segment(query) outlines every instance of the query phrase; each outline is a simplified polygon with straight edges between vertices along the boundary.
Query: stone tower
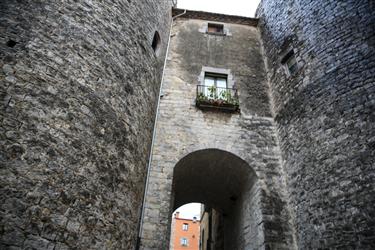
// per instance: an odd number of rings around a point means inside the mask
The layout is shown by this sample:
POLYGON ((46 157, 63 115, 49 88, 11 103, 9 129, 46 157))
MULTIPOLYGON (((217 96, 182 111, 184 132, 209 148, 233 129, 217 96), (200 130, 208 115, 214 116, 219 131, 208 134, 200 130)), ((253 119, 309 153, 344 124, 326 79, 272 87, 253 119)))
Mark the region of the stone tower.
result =
POLYGON ((163 249, 163 239, 169 236, 167 220, 174 209, 183 204, 196 201, 218 208, 224 215, 224 249, 355 249, 373 249, 375 245, 374 201, 375 185, 375 124, 375 53, 374 48, 375 28, 374 4, 369 1, 284 1, 262 0, 257 13, 259 23, 250 24, 240 18, 200 12, 189 11, 175 20, 163 89, 150 172, 142 234, 142 246, 146 249, 163 249), (217 78, 226 75, 228 87, 235 86, 239 93, 240 113, 231 115, 198 110, 199 86, 205 83, 205 77, 217 78), (211 34, 209 23, 215 32, 222 27, 222 34, 211 34), (239 176, 248 176, 248 183, 239 176), (235 188, 235 183, 242 184, 241 188, 235 188))
POLYGON ((291 207, 293 208, 299 249, 375 249, 375 174, 375 5, 373 1, 358 1, 354 0, 342 1, 315 1, 307 0, 285 1, 263 0, 258 8, 259 26, 263 42, 268 76, 273 100, 273 111, 282 153, 283 165, 287 176, 291 207), (288 54, 296 59, 297 68, 292 75, 285 72, 288 54))
POLYGON ((175 9, 171 39, 162 89, 163 95, 160 102, 146 195, 144 214, 142 221, 141 249, 167 249, 171 216, 173 211, 186 203, 199 202, 218 210, 223 218, 224 231, 223 238, 225 249, 294 249, 295 243, 291 216, 288 206, 285 181, 281 164, 276 132, 271 112, 265 65, 263 60, 260 36, 257 26, 257 19, 194 11, 186 11, 175 9), (214 81, 216 89, 204 88, 209 83, 214 81), (238 96, 240 110, 236 110, 237 102, 232 100, 238 96), (230 92, 235 88, 237 93, 230 92))
POLYGON ((21 1, 5 0, 0 2, 0 83, 1 104, 0 231, 0 249, 133 249, 136 241, 154 118, 170 25, 172 1, 134 1, 129 0, 101 1, 21 1))

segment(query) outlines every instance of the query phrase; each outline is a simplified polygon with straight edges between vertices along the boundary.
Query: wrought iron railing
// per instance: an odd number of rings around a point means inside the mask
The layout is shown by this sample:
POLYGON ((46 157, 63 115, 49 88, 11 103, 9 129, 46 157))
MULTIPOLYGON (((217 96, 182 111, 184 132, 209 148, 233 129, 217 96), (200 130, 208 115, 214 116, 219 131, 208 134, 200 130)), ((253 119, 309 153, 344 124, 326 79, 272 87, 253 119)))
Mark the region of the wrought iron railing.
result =
POLYGON ((221 109, 231 111, 239 111, 239 105, 237 89, 229 88, 224 88, 212 86, 201 85, 197 85, 196 100, 196 106, 203 109, 206 108, 210 108, 221 109))

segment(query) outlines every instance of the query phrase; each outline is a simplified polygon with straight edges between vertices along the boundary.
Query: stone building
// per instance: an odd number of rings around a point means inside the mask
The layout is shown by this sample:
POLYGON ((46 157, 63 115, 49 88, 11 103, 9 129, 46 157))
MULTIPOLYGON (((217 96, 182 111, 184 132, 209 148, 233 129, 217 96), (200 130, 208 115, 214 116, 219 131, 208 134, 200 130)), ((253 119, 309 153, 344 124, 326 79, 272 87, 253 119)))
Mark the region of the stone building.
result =
MULTIPOLYGON (((173 21, 169 50, 164 77, 158 115, 146 195, 141 237, 141 249, 168 249, 159 238, 169 235, 169 229, 171 214, 175 209, 187 203, 198 202, 213 207, 225 215, 224 236, 225 249, 260 249, 268 239, 277 248, 289 249, 294 243, 292 221, 288 208, 285 181, 281 166, 275 126, 273 121, 269 102, 266 72, 262 54, 261 42, 256 19, 189 11, 175 10, 173 16, 181 15, 173 21), (237 90, 240 111, 236 110, 207 110, 196 103, 200 89, 198 85, 207 85, 208 81, 214 81, 218 92, 220 87, 237 90), (218 29, 211 31, 212 26, 218 29), (220 86, 220 81, 226 82, 220 86)), ((237 93, 230 93, 234 99, 237 93)))
POLYGON ((0 249, 133 249, 136 244, 148 161, 165 53, 170 30, 172 0, 156 1, 152 0, 76 1, 24 1, 2 0, 0 4, 0 67, 1 122, 0 213, 0 249))
POLYGON ((222 214, 213 208, 203 205, 202 205, 200 229, 200 242, 199 246, 200 246, 199 250, 209 250, 211 249, 220 250, 224 249, 224 230, 223 226, 224 218, 222 214))
POLYGON ((172 218, 171 229, 171 234, 170 239, 169 250, 199 250, 200 234, 200 221, 196 217, 190 218, 185 218, 181 217, 179 212, 177 210, 172 218))
POLYGON ((375 223, 374 219, 375 179, 375 94, 375 1, 317 1, 313 0, 283 1, 263 0, 258 9, 259 22, 258 27, 261 34, 272 102, 273 117, 276 125, 282 158, 282 164, 288 183, 290 206, 293 210, 298 249, 375 249, 375 223), (298 70, 291 76, 285 73, 285 65, 281 63, 291 51, 297 62, 298 70))
POLYGON ((375 47, 375 5, 373 1, 361 0, 336 1, 332 0, 261 0, 256 19, 194 11, 172 10, 175 1, 144 1, 116 0, 109 3, 97 0, 52 2, 2 0, 0 4, 0 94, 1 98, 0 183, 0 249, 167 249, 171 214, 174 209, 189 202, 200 202, 215 208, 223 218, 224 249, 375 249, 375 243, 375 47))

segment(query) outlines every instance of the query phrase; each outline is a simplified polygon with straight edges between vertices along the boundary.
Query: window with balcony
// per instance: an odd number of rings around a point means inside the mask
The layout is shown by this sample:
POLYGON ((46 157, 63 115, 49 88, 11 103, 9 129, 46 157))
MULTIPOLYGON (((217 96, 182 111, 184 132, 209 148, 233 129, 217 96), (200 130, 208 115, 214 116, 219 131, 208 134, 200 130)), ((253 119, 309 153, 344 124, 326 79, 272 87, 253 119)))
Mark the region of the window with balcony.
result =
POLYGON ((197 107, 203 109, 207 108, 211 108, 220 109, 228 111, 237 111, 239 108, 237 90, 232 88, 228 88, 228 76, 223 74, 219 74, 206 72, 204 78, 203 85, 197 85, 197 94, 196 103, 197 107))

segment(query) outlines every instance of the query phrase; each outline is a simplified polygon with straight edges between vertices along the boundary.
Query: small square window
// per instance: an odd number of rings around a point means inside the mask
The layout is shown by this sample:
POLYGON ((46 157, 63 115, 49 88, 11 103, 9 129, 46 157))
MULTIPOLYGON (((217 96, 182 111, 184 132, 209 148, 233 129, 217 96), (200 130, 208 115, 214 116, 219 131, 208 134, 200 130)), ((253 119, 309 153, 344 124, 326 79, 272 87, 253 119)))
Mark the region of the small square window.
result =
POLYGON ((208 23, 207 33, 220 35, 224 35, 224 25, 220 24, 210 23, 208 23))
POLYGON ((185 222, 182 226, 183 231, 188 231, 188 226, 190 226, 186 223, 185 222))
POLYGON ((186 238, 181 238, 180 240, 181 246, 188 246, 188 239, 186 238))
POLYGON ((293 50, 291 50, 282 58, 281 62, 287 70, 288 74, 292 76, 296 74, 298 70, 298 64, 293 50))

